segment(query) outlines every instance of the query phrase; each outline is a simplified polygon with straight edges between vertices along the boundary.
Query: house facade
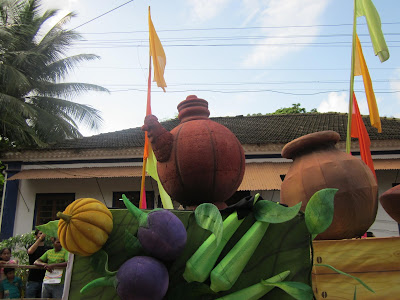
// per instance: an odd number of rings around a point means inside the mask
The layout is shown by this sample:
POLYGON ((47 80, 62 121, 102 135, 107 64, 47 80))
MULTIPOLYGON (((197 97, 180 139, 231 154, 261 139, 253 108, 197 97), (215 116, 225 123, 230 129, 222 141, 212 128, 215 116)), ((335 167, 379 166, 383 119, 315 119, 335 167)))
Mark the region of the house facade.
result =
MULTIPOLYGON (((103 202, 110 208, 124 208, 123 203, 119 200, 124 192, 134 203, 138 204, 141 178, 144 135, 139 127, 125 130, 97 135, 75 140, 68 140, 44 149, 28 149, 1 153, 0 160, 7 165, 5 186, 3 193, 1 211, 1 239, 31 231, 35 226, 56 219, 56 213, 62 210, 75 199, 88 197, 97 199, 103 202)), ((244 148, 246 159, 246 166, 244 178, 236 193, 227 203, 233 203, 245 196, 260 193, 264 199, 279 201, 281 183, 290 166, 292 161, 281 157, 281 151, 285 144, 299 137, 309 133, 326 130, 334 130, 340 134, 341 138, 336 147, 344 151, 346 134, 347 114, 331 113, 324 114, 310 113, 301 114, 254 116, 219 117, 210 119, 229 128, 238 138, 244 148)), ((400 182, 400 119, 381 118, 383 133, 379 134, 369 124, 369 118, 363 117, 371 142, 371 151, 378 181, 379 195, 400 182)), ((379 205, 376 221, 370 229, 376 236, 399 236, 399 225, 387 215, 383 208, 379 205)), ((156 182, 148 176, 146 180, 147 207, 161 207, 156 182)), ((180 124, 178 120, 171 120, 161 123, 168 131, 180 124)), ((352 140, 351 153, 359 157, 358 140, 352 140)), ((179 203, 173 203, 178 209, 179 203)))

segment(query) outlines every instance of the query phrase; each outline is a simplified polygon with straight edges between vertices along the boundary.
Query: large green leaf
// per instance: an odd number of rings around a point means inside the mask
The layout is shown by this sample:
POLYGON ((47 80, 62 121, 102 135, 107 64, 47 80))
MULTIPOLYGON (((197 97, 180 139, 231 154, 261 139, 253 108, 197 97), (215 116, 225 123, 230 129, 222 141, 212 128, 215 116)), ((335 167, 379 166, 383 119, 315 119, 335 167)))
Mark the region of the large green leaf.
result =
POLYGON ((112 276, 116 274, 116 271, 112 272, 109 271, 108 266, 108 254, 103 250, 99 250, 99 251, 90 256, 90 260, 91 266, 92 266, 94 271, 98 273, 102 276, 112 276))
MULTIPOLYGON (((187 283, 182 276, 188 259, 192 256, 201 244, 210 236, 210 232, 198 226, 193 211, 171 211, 180 219, 187 229, 187 243, 184 251, 176 261, 166 264, 170 278, 170 285, 165 299, 174 300, 203 300, 219 298, 259 283, 263 279, 268 278, 290 269, 290 275, 284 280, 300 282, 310 285, 311 260, 310 255, 310 236, 304 221, 304 214, 301 212, 288 222, 277 224, 270 224, 267 232, 235 284, 229 291, 221 292, 216 294, 209 289, 209 284, 187 283)), ((124 237, 126 230, 136 236, 138 225, 136 219, 125 209, 110 210, 113 216, 114 227, 103 249, 108 255, 109 271, 116 271, 127 259, 132 258, 125 248, 124 237)), ((114 287, 98 287, 89 291, 84 296, 79 293, 80 289, 89 282, 102 276, 95 271, 90 262, 90 257, 75 256, 72 273, 70 293, 69 299, 78 300, 119 300, 114 287)), ((219 261, 226 255, 255 222, 255 218, 250 213, 226 245, 220 256, 219 261)), ((259 299, 284 300, 293 299, 290 295, 279 289, 275 288, 259 299)), ((226 218, 228 214, 222 213, 222 219, 226 218)))
POLYGON ((326 188, 318 191, 312 196, 307 204, 305 211, 305 219, 307 227, 313 238, 320 233, 324 232, 331 224, 333 219, 334 211, 334 197, 338 189, 330 188, 326 188))
POLYGON ((45 224, 36 226, 36 228, 46 234, 47 236, 52 237, 57 237, 58 226, 59 220, 53 220, 55 221, 51 221, 45 224))
POLYGON ((292 207, 287 207, 275 202, 267 200, 261 200, 256 203, 254 207, 254 212, 255 218, 259 221, 271 223, 280 223, 285 222, 294 218, 298 213, 301 207, 301 202, 292 207))
POLYGON ((214 204, 208 203, 201 203, 195 210, 195 218, 198 225, 202 228, 212 232, 216 236, 217 242, 217 246, 221 239, 223 231, 223 223, 221 214, 218 208, 214 204))

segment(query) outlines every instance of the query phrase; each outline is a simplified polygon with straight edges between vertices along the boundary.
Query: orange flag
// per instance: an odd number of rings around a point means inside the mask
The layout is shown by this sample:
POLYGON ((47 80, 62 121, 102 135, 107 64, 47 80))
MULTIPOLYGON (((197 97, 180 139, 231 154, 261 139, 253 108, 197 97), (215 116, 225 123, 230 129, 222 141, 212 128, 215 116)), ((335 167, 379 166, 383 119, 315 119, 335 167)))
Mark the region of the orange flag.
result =
POLYGON ((361 46, 358 36, 356 36, 356 48, 354 68, 354 76, 362 75, 369 109, 371 125, 376 128, 377 128, 379 133, 383 132, 381 128, 381 123, 373 87, 372 88, 372 83, 368 69, 364 58, 361 46))
POLYGON ((353 94, 353 107, 352 118, 351 137, 358 138, 360 147, 360 152, 361 158, 367 165, 371 169, 376 179, 376 176, 372 158, 370 150, 370 146, 371 144, 369 136, 364 123, 362 119, 356 99, 355 94, 353 94))

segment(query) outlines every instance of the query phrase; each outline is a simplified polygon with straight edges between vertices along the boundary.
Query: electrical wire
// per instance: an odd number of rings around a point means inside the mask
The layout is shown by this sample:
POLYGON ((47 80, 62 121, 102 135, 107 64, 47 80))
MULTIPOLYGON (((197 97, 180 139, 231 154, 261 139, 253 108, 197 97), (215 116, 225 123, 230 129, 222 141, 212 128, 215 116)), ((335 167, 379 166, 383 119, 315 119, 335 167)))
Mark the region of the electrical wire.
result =
POLYGON ((70 30, 74 30, 83 26, 87 24, 92 22, 93 21, 110 13, 113 11, 114 11, 134 1, 135 0, 131 0, 127 2, 106 12, 86 22, 85 22, 78 26, 70 30))
MULTIPOLYGON (((195 31, 204 31, 227 30, 243 30, 266 29, 274 29, 297 28, 303 28, 326 27, 335 27, 350 26, 354 25, 349 23, 345 23, 343 24, 332 24, 298 25, 274 26, 263 26, 241 27, 223 27, 201 28, 194 28, 172 29, 158 29, 157 31, 158 33, 163 32, 174 32, 195 31)), ((81 34, 120 34, 143 33, 148 33, 148 30, 139 30, 135 31, 99 32, 85 32, 81 34)), ((396 25, 400 24, 400 22, 385 22, 381 25, 396 25)), ((366 23, 358 23, 357 26, 366 26, 366 23)))

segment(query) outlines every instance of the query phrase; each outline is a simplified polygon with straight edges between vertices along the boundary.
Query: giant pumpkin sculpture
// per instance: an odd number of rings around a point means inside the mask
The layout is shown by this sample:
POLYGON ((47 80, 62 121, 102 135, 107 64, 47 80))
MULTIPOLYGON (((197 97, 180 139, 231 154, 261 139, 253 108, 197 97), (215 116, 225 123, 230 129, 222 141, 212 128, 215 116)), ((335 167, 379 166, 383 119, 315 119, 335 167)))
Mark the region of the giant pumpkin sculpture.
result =
POLYGON ((113 218, 111 213, 107 207, 101 202, 92 198, 80 198, 68 205, 64 212, 58 212, 57 215, 60 219, 58 226, 58 234, 62 247, 72 253, 84 256, 89 256, 101 249, 107 239, 113 228, 113 218))
POLYGON ((302 210, 304 210, 310 197, 316 192, 324 188, 338 188, 334 200, 334 215, 332 223, 326 231, 318 235, 316 239, 342 239, 358 237, 363 235, 373 223, 376 217, 378 200, 378 188, 376 180, 372 172, 362 160, 339 150, 334 146, 340 139, 340 135, 333 131, 323 131, 309 134, 296 139, 286 144, 281 153, 284 158, 293 159, 293 163, 281 184, 280 202, 292 206, 302 201, 302 210))

